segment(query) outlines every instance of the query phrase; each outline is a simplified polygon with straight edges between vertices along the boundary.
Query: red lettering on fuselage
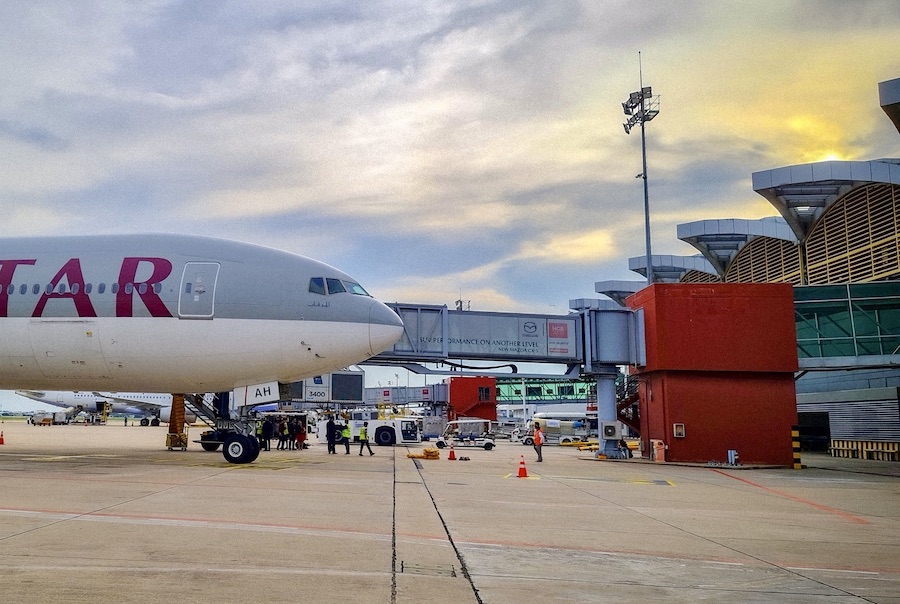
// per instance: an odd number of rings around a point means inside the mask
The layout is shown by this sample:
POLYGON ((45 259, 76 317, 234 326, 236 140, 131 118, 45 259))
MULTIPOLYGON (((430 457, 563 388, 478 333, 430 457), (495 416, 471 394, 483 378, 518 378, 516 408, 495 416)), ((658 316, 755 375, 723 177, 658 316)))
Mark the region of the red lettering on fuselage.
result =
MULTIPOLYGON (((132 295, 136 292, 152 317, 173 317, 154 287, 172 274, 172 263, 165 258, 143 257, 127 257, 123 259, 114 291, 116 296, 115 317, 132 317, 134 312, 132 295), (136 280, 139 270, 149 264, 150 276, 141 282, 136 280)), ((85 283, 80 258, 72 258, 65 263, 48 283, 40 283, 43 292, 33 310, 31 317, 43 317, 48 301, 58 299, 67 299, 73 302, 78 317, 98 317, 85 283), (64 280, 68 287, 59 287, 64 280)), ((37 259, 9 259, 0 261, 0 317, 8 317, 10 292, 13 286, 15 273, 19 266, 32 266, 37 264, 37 259)), ((24 283, 22 283, 22 295, 26 292, 24 283)))
POLYGON ((79 259, 73 257, 62 267, 52 279, 47 289, 51 289, 50 294, 45 290, 32 313, 32 317, 41 317, 47 302, 51 299, 72 299, 79 317, 93 317, 97 316, 89 297, 83 290, 84 280, 79 259), (70 288, 65 292, 59 292, 55 291, 59 282, 65 276, 70 288), (77 293, 73 292, 72 284, 79 284, 77 293))
POLYGON ((171 262, 163 258, 150 258, 128 257, 123 260, 119 277, 119 289, 116 295, 116 317, 133 317, 133 293, 137 292, 152 317, 168 317, 172 316, 160 297, 154 290, 154 285, 161 282, 171 274, 172 268, 171 262), (143 262, 152 264, 153 269, 151 275, 146 281, 139 282, 135 281, 139 265, 143 262), (133 289, 125 286, 129 283, 133 284, 133 289), (145 286, 141 292, 141 285, 145 286))
POLYGON ((23 260, 0 260, 0 290, 0 317, 4 317, 8 316, 8 301, 9 295, 7 285, 12 283, 14 274, 18 265, 34 265, 37 261, 34 259, 23 260))

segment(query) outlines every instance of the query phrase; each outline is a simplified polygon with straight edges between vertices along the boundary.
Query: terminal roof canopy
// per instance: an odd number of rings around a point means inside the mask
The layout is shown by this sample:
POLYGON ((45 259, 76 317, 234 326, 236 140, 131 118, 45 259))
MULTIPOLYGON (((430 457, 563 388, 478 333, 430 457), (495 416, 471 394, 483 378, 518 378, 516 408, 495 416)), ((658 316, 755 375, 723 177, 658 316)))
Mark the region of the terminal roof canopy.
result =
POLYGON ((718 275, 723 276, 741 248, 757 237, 765 237, 781 239, 796 243, 796 238, 785 220, 779 217, 770 217, 757 220, 737 219, 705 220, 676 225, 678 238, 692 245, 700 251, 718 275))
POLYGON ((773 204, 789 225, 799 241, 804 241, 812 226, 834 202, 857 187, 878 183, 900 185, 900 159, 881 159, 869 161, 831 161, 789 166, 752 173, 753 189, 773 204))
POLYGON ((900 78, 895 79, 879 83, 879 95, 881 107, 891 120, 900 133, 900 78))
MULTIPOLYGON (((647 282, 643 281, 608 280, 604 281, 595 282, 595 291, 610 298, 620 306, 625 306, 625 300, 630 296, 644 288, 647 287, 647 282)), ((574 301, 570 299, 570 308, 578 310, 580 307, 573 306, 574 301)))
MULTIPOLYGON (((707 259, 699 254, 693 256, 659 255, 653 254, 651 258, 654 282, 667 282, 671 283, 678 282, 685 273, 695 270, 715 275, 716 271, 707 259)), ((646 256, 629 258, 629 270, 637 273, 646 276, 646 256)))

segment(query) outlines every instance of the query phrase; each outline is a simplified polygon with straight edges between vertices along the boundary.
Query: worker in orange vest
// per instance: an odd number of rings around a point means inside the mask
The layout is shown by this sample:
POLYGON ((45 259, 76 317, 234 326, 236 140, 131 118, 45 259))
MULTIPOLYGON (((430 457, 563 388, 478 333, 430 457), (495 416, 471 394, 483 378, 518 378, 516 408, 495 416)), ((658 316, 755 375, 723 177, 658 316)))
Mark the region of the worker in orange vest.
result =
POLYGON ((539 423, 534 423, 534 430, 533 443, 534 449, 537 454, 537 462, 542 462, 542 446, 544 442, 544 435, 542 431, 539 423))

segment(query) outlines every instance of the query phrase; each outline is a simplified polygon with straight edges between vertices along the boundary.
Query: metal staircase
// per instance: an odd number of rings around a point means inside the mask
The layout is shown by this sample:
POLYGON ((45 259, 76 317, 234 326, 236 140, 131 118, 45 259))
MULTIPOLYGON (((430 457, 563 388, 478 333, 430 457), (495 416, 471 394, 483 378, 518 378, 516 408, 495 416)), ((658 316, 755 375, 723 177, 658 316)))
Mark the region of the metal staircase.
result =
POLYGON ((212 403, 217 395, 213 394, 186 394, 184 398, 184 405, 186 409, 192 413, 202 422, 211 428, 215 428, 218 417, 218 413, 212 403))
POLYGON ((616 384, 616 407, 618 419, 623 423, 636 432, 640 433, 639 398, 639 379, 635 377, 627 376, 624 380, 616 384))

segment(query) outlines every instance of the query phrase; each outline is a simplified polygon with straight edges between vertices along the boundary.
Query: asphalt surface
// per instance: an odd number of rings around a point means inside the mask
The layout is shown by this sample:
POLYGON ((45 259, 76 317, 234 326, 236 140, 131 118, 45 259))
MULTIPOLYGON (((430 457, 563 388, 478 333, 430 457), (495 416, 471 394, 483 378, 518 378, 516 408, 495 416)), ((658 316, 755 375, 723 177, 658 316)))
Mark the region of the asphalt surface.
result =
POLYGON ((236 466, 192 443, 187 451, 165 449, 165 427, 83 426, 40 427, 8 422, 0 424, 5 444, 0 445, 0 602, 274 602, 459 603, 585 602, 900 603, 900 467, 899 463, 833 459, 823 455, 804 455, 805 470, 680 466, 639 461, 598 461, 573 449, 546 446, 540 465, 530 447, 503 442, 494 450, 456 449, 457 461, 411 459, 406 454, 430 446, 375 448, 375 455, 327 455, 324 445, 314 444, 308 451, 265 451, 253 465, 236 466), (524 458, 528 478, 517 477, 524 458))

